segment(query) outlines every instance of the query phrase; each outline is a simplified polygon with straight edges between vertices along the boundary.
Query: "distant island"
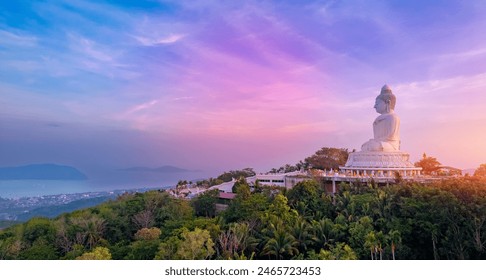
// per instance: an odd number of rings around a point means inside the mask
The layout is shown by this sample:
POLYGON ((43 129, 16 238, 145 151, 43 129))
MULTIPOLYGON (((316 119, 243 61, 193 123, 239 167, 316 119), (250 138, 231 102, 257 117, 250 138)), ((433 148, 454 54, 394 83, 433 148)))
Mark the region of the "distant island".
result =
POLYGON ((86 180, 88 177, 77 169, 73 167, 69 166, 53 164, 32 164, 28 165, 13 167, 0 167, 0 180, 86 180))
POLYGON ((197 172, 200 170, 190 170, 177 167, 168 165, 163 166, 155 168, 145 167, 134 167, 123 169, 119 169, 119 171, 138 172, 147 172, 166 173, 174 173, 193 172, 197 172))

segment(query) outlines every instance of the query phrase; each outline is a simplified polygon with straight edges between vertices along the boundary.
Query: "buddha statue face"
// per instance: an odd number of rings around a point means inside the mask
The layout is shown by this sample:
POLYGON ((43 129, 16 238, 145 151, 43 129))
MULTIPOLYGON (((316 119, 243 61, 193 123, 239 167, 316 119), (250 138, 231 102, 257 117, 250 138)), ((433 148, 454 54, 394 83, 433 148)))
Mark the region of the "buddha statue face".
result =
POLYGON ((382 99, 381 98, 377 98, 375 102, 375 103, 374 107, 377 113, 382 114, 389 113, 390 111, 390 109, 389 104, 382 99))
POLYGON ((393 94, 391 89, 388 85, 384 85, 381 90, 380 94, 377 96, 374 107, 379 114, 383 114, 392 112, 394 109, 396 101, 396 97, 393 94))

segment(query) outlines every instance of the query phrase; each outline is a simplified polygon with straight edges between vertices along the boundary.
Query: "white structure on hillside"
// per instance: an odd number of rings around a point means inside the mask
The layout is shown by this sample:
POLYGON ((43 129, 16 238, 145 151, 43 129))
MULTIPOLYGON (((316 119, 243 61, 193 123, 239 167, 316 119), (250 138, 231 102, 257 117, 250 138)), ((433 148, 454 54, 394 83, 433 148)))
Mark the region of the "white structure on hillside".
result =
POLYGON ((388 85, 384 85, 376 99, 374 107, 379 115, 373 123, 373 133, 374 137, 362 145, 361 151, 350 153, 345 166, 339 168, 348 176, 365 176, 388 177, 394 177, 397 172, 403 177, 414 177, 420 175, 421 169, 414 166, 409 160, 409 154, 400 150, 400 134, 399 136, 400 121, 399 117, 395 114, 394 110, 396 102, 396 98, 391 89, 388 85))
POLYGON ((237 181, 233 178, 230 182, 226 182, 218 185, 213 186, 207 189, 210 190, 217 189, 221 192, 227 193, 231 193, 233 187, 236 182, 237 181))
POLYGON ((247 182, 251 185, 254 185, 257 179, 260 185, 269 186, 276 186, 280 187, 291 188, 295 186, 299 182, 310 179, 307 172, 299 171, 293 171, 295 172, 281 173, 258 174, 254 176, 246 178, 247 182))

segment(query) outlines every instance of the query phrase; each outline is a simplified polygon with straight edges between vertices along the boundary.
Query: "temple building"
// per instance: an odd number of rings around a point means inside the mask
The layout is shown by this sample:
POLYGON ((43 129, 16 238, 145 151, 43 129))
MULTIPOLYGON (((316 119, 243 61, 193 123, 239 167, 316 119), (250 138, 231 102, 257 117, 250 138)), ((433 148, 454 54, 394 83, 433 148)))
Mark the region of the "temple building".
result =
POLYGON ((276 186, 280 187, 291 188, 298 183, 309 179, 307 172, 301 171, 296 171, 292 172, 282 173, 277 173, 257 174, 254 176, 246 178, 247 182, 251 185, 255 185, 256 181, 258 181, 260 185, 269 186, 276 186))

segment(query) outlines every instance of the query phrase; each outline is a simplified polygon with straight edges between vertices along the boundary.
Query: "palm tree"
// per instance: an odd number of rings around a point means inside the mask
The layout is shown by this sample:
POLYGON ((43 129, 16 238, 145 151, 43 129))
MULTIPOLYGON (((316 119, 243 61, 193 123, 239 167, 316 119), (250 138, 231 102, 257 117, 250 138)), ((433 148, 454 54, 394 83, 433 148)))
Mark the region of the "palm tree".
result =
POLYGON ((291 229, 291 233, 295 239, 297 246, 298 250, 301 252, 305 252, 307 251, 307 247, 311 244, 312 240, 311 228, 308 222, 303 219, 299 217, 298 221, 296 223, 291 229))
POLYGON ((72 224, 76 226, 78 230, 76 231, 76 235, 77 241, 84 245, 89 249, 93 249, 103 238, 103 234, 105 230, 105 220, 96 216, 88 217, 83 217, 72 218, 72 224))
POLYGON ((333 241, 334 233, 334 225, 333 221, 328 218, 325 218, 318 221, 312 221, 313 240, 318 250, 319 249, 325 248, 333 241))
POLYGON ((386 238, 382 231, 380 231, 376 233, 377 246, 376 247, 376 252, 379 253, 380 260, 384 259, 383 258, 383 253, 384 251, 383 244, 385 244, 386 240, 385 240, 386 238))
POLYGON ((395 255, 396 245, 401 243, 401 235, 399 231, 397 230, 390 230, 389 234, 388 232, 388 237, 391 243, 392 259, 395 260, 395 255))
POLYGON ((369 248, 370 250, 370 254, 371 260, 377 259, 376 257, 377 239, 374 231, 372 231, 368 233, 365 238, 365 247, 369 248))
POLYGON ((299 253, 298 249, 296 248, 297 242, 293 236, 287 232, 283 230, 278 229, 273 232, 273 237, 269 237, 265 238, 266 240, 265 244, 263 248, 263 255, 275 256, 275 258, 280 260, 287 256, 293 256, 299 253))

